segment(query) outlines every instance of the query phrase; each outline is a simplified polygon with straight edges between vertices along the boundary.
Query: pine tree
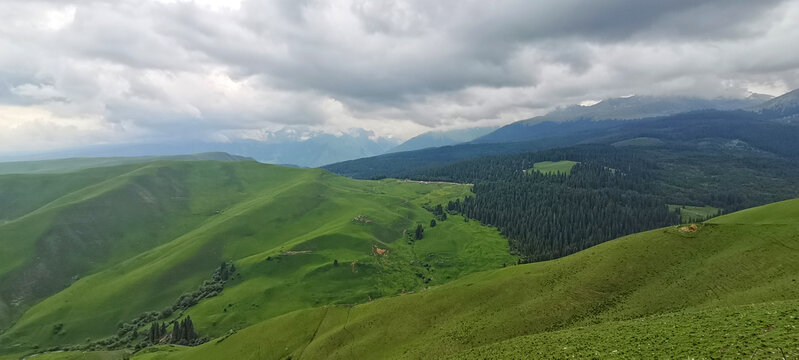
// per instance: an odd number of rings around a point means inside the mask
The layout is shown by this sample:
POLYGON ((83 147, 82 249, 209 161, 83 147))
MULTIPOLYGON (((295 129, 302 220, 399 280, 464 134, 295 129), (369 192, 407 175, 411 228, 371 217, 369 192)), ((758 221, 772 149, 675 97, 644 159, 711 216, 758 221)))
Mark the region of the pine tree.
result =
POLYGON ((166 325, 162 323, 156 322, 151 323, 151 325, 147 335, 147 340, 154 344, 159 342, 162 337, 166 334, 166 325))
POLYGON ((170 343, 174 344, 179 343, 182 338, 182 327, 180 321, 176 321, 173 326, 173 328, 170 337, 170 343))
POLYGON ((229 277, 228 271, 227 264, 226 262, 222 262, 219 269, 220 276, 221 280, 225 281, 228 280, 228 275, 229 277))
POLYGON ((187 316, 184 324, 185 338, 187 341, 191 341, 196 340, 198 336, 194 328, 193 323, 191 320, 190 316, 187 316))
POLYGON ((148 339, 151 343, 155 343, 156 336, 157 322, 156 324, 155 322, 151 324, 148 334, 148 339))

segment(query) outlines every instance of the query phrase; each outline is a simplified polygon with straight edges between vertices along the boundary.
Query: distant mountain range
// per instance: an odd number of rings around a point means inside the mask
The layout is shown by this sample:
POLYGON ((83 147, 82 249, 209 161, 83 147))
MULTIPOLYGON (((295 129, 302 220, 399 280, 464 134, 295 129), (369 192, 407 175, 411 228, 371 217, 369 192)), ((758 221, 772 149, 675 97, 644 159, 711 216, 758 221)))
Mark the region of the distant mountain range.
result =
POLYGON ((746 98, 740 99, 729 98, 707 99, 688 97, 666 97, 636 96, 608 99, 590 106, 573 105, 555 110, 545 115, 515 122, 477 139, 473 142, 482 143, 525 141, 537 136, 529 126, 547 122, 561 122, 581 120, 627 120, 670 115, 691 111, 712 109, 719 110, 730 110, 751 108, 771 99, 771 96, 760 94, 753 94, 746 98))
POLYGON ((235 154, 251 157, 261 162, 306 167, 316 167, 346 159, 353 159, 378 155, 384 153, 397 145, 398 141, 381 137, 373 138, 368 131, 361 131, 355 134, 334 135, 323 133, 304 140, 297 140, 277 142, 242 141, 216 145, 220 150, 235 154))
POLYGON ((223 142, 184 141, 180 142, 168 141, 126 144, 102 145, 54 151, 45 153, 0 156, 0 161, 22 161, 64 158, 162 156, 216 152, 223 152, 251 158, 261 162, 302 167, 316 167, 386 154, 394 158, 396 153, 467 144, 504 144, 535 141, 535 144, 488 147, 468 147, 435 151, 440 154, 446 152, 452 155, 447 161, 475 156, 541 149, 570 142, 552 139, 577 133, 588 134, 613 126, 613 122, 673 115, 692 111, 712 109, 721 111, 743 109, 786 123, 796 122, 799 111, 799 89, 776 98, 756 93, 744 99, 723 98, 709 99, 686 97, 667 97, 635 96, 607 99, 590 106, 574 105, 560 108, 545 115, 519 121, 499 128, 483 127, 423 133, 400 144, 399 139, 374 136, 373 132, 362 129, 351 129, 345 133, 336 135, 299 128, 288 128, 273 132, 265 132, 257 138, 223 142))
POLYGON ((751 110, 777 117, 782 121, 790 121, 795 122, 799 113, 799 88, 778 97, 769 100, 751 108, 751 110))
POLYGON ((240 140, 229 142, 205 142, 201 141, 161 142, 103 145, 69 149, 37 154, 0 157, 0 161, 23 161, 65 158, 108 157, 131 157, 154 156, 223 152, 251 158, 261 162, 304 167, 315 167, 336 162, 382 154, 397 145, 399 141, 395 139, 374 136, 372 132, 360 129, 355 129, 343 134, 337 135, 318 132, 305 132, 288 129, 283 131, 266 133, 262 140, 240 140))
POLYGON ((417 150, 427 148, 444 146, 457 144, 471 141, 495 131, 498 127, 480 127, 476 128, 472 128, 443 131, 433 131, 427 132, 412 138, 392 149, 388 151, 388 153, 417 150))
MULTIPOLYGON (((388 154, 327 165, 324 168, 342 175, 359 178, 403 177, 421 168, 440 165, 477 157, 520 153, 585 144, 667 144, 671 146, 705 146, 710 144, 761 151, 792 159, 799 157, 799 128, 795 121, 799 116, 799 91, 793 91, 776 98, 741 108, 748 103, 763 99, 759 95, 737 102, 729 100, 720 101, 718 108, 732 107, 740 110, 702 110, 684 111, 669 115, 655 115, 636 120, 628 119, 622 114, 633 114, 636 107, 638 112, 661 113, 667 109, 649 104, 662 104, 666 100, 624 98, 605 102, 621 110, 616 116, 605 110, 593 113, 610 117, 606 120, 592 118, 590 111, 583 111, 580 117, 566 122, 563 113, 570 112, 575 115, 578 109, 558 111, 551 115, 514 123, 469 143, 398 153, 388 154)), ((581 110, 601 110, 609 107, 599 103, 581 110)), ((703 102, 680 99, 679 104, 699 104, 703 102)))

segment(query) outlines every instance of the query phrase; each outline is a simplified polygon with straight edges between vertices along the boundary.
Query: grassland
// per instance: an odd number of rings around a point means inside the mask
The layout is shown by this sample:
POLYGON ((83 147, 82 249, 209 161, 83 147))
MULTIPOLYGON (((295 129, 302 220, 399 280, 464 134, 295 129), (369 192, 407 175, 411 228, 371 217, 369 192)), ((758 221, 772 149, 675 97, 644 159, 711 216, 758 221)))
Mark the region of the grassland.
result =
POLYGON ((799 356, 799 285, 799 262, 799 216, 799 199, 721 217, 699 227, 696 232, 685 232, 675 227, 656 230, 618 239, 561 259, 481 272, 413 294, 385 298, 355 306, 328 306, 289 313, 244 329, 222 341, 214 341, 196 348, 138 354, 134 359, 217 359, 229 356, 241 359, 392 358, 478 358, 605 357, 778 358, 799 356))
POLYGON ((565 160, 566 161, 547 161, 535 163, 532 169, 528 169, 527 172, 536 171, 548 175, 564 174, 569 175, 572 169, 578 162, 565 160))
POLYGON ((701 222, 711 217, 715 216, 719 214, 720 209, 710 206, 697 207, 697 206, 668 205, 671 211, 680 211, 681 219, 681 223, 701 222))
MULTIPOLYGON (((557 260, 504 267, 516 261, 507 252, 507 243, 495 230, 454 215, 430 229, 431 214, 421 207, 468 195, 468 186, 393 181, 354 181, 319 170, 300 170, 254 163, 160 162, 87 170, 64 175, 63 195, 43 194, 16 201, 24 210, 7 211, 7 221, 0 229, 0 245, 14 254, 0 253, 0 294, 24 294, 14 276, 37 280, 37 272, 23 270, 54 265, 35 261, 55 252, 68 259, 54 267, 69 276, 64 289, 45 282, 42 299, 33 298, 18 317, 6 310, 12 326, 0 336, 0 359, 9 359, 53 345, 83 342, 115 333, 116 324, 144 311, 159 310, 206 279, 221 260, 234 261, 241 274, 217 297, 206 299, 188 311, 200 333, 213 338, 199 347, 157 346, 132 355, 136 360, 206 359, 499 358, 642 358, 679 357, 702 358, 791 358, 799 355, 799 220, 799 200, 786 201, 715 218, 690 231, 670 227, 624 237, 557 260), (414 242, 402 233, 425 223, 425 238, 414 242), (106 251, 95 253, 83 242, 103 244, 106 251), (55 323, 63 323, 64 332, 53 332, 55 323)), ((37 358, 53 360, 124 358, 123 352, 96 351, 47 353, 37 358)), ((14 182, 18 193, 26 188, 18 176, 0 176, 0 182, 14 182)), ((65 282, 54 269, 47 275, 65 282)), ((1 296, 9 310, 15 305, 1 296)))
POLYGON ((497 359, 518 358, 521 353, 530 358, 665 358, 734 358, 783 359, 792 358, 799 354, 799 339, 795 329, 799 315, 799 301, 784 301, 709 309, 680 311, 623 321, 616 321, 521 337, 473 349, 457 355, 459 359, 497 359))
POLYGON ((707 223, 723 225, 745 224, 758 225, 794 225, 799 223, 799 207, 795 200, 788 200, 767 205, 743 210, 735 213, 712 219, 707 223))
POLYGON ((292 311, 333 304, 361 304, 380 297, 416 291, 452 280, 467 274, 515 263, 516 258, 508 254, 507 242, 497 231, 455 216, 429 229, 432 214, 421 205, 443 203, 466 195, 470 188, 461 185, 400 182, 396 180, 354 181, 320 170, 295 169, 249 162, 161 162, 90 169, 58 175, 0 175, 0 184, 17 184, 1 196, 16 199, 14 210, 6 211, 6 222, 0 226, 0 322, 6 329, 0 336, 0 354, 13 354, 105 337, 116 333, 117 324, 147 311, 160 311, 207 279, 221 261, 233 261, 243 277, 230 283, 220 296, 205 300, 189 311, 201 334, 216 337, 292 311), (420 224, 426 227, 424 239, 413 242, 402 234, 420 224), (53 190, 38 193, 40 181, 60 184, 53 190), (53 332, 55 324, 63 324, 63 331, 53 332), (389 252, 376 256, 376 248, 389 252))

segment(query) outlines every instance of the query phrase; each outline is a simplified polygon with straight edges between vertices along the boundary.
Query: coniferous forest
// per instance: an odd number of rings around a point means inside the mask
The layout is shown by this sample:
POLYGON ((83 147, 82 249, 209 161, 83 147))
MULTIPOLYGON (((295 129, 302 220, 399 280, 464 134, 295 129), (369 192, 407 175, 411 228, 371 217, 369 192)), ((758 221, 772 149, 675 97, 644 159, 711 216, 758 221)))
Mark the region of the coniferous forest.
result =
POLYGON ((713 206, 728 212, 790 197, 799 192, 796 167, 785 164, 780 160, 733 158, 727 154, 708 152, 701 156, 676 147, 655 150, 620 148, 604 145, 583 145, 575 147, 512 155, 484 157, 416 171, 402 176, 412 179, 450 181, 474 184, 472 197, 446 204, 447 211, 460 214, 498 228, 508 239, 511 250, 527 262, 558 258, 624 235, 680 223, 680 213, 669 210, 668 204, 713 206), (530 170, 540 161, 577 160, 570 173, 545 174, 530 170), (735 174, 718 183, 707 182, 708 173, 722 173, 735 174), (765 166, 782 169, 785 174, 762 174, 755 171, 765 166), (762 185, 760 191, 753 191, 751 183, 774 182, 762 185))
POLYGON ((600 166, 577 164, 570 177, 563 175, 524 174, 504 180, 477 183, 474 188, 476 196, 467 198, 463 201, 449 202, 447 209, 496 227, 509 238, 511 248, 529 262, 557 258, 617 237, 654 228, 675 224, 679 222, 679 215, 673 212, 657 197, 621 187, 591 187, 592 181, 584 182, 580 180, 598 171, 613 178, 625 175, 609 175, 611 170, 603 170, 600 166))

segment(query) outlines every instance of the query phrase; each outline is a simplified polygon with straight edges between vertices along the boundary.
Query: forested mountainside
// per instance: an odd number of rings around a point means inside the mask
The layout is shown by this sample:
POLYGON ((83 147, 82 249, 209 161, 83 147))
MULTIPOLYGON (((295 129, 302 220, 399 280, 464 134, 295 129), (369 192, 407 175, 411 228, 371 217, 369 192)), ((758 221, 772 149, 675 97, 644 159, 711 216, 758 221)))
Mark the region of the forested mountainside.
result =
POLYGON ((680 222, 679 211, 685 206, 712 207, 711 216, 799 196, 799 164, 783 158, 754 152, 725 143, 712 145, 708 144, 706 149, 676 145, 634 146, 587 145, 529 153, 478 158, 401 174, 400 177, 423 180, 474 183, 473 197, 447 205, 449 210, 497 227, 511 240, 511 248, 528 261, 556 258, 620 236, 680 222), (532 171, 537 164, 548 161, 570 161, 573 165, 569 174, 532 171))

